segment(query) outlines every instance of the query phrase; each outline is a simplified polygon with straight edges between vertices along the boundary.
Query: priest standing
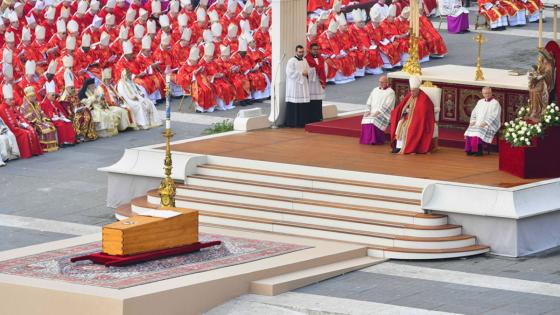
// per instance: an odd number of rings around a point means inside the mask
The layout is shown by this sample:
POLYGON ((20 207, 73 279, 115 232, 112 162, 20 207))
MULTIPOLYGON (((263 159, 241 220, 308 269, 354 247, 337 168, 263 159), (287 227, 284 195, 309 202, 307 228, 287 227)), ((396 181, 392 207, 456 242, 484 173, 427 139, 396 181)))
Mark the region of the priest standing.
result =
POLYGON ((296 55, 288 60, 286 70, 286 114, 285 125, 288 127, 304 127, 308 120, 308 117, 310 98, 308 77, 309 71, 309 66, 307 62, 304 58, 304 50, 303 46, 299 45, 296 48, 296 55))
POLYGON ((388 127, 391 116, 391 112, 395 105, 395 92, 389 85, 388 77, 384 75, 379 78, 378 86, 371 92, 367 101, 367 109, 362 119, 361 126, 360 144, 385 144, 385 131, 388 127))
POLYGON ((322 109, 322 101, 325 95, 326 82, 325 63, 323 58, 319 52, 319 47, 317 43, 312 43, 310 46, 310 51, 306 56, 306 60, 309 66, 309 74, 308 78, 310 99, 308 123, 317 122, 323 120, 322 109))
POLYGON ((464 135, 465 137, 465 151, 467 155, 471 155, 482 156, 482 145, 491 143, 501 124, 501 108, 500 104, 496 99, 492 97, 492 91, 490 87, 483 87, 482 92, 484 98, 478 101, 471 114, 469 126, 464 135))
POLYGON ((393 148, 392 153, 408 154, 415 153, 428 153, 431 148, 432 141, 435 123, 434 105, 430 99, 424 92, 420 90, 421 80, 418 76, 412 76, 409 80, 410 90, 404 97, 391 114, 391 143, 393 148))

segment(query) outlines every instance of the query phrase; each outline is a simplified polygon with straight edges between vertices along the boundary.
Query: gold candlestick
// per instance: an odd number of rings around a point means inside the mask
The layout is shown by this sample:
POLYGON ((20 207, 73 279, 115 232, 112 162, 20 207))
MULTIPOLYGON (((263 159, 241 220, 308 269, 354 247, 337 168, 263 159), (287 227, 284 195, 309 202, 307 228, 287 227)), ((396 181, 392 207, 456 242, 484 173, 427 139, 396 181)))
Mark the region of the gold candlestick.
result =
POLYGON ((166 140, 166 150, 165 154, 164 163, 165 176, 162 180, 160 184, 159 190, 160 202, 161 206, 168 207, 175 207, 176 186, 174 181, 171 177, 172 166, 172 162, 170 144, 170 140, 173 135, 170 128, 170 81, 169 76, 166 79, 166 84, 165 88, 166 96, 166 129, 164 133, 166 140))
POLYGON ((481 68, 481 57, 480 59, 481 54, 481 50, 482 44, 486 42, 486 38, 480 33, 474 37, 474 41, 478 44, 477 61, 476 69, 475 74, 475 80, 477 81, 481 81, 485 80, 481 68))
POLYGON ((421 75, 421 69, 419 61, 418 39, 411 27, 409 32, 410 36, 409 43, 409 48, 408 52, 409 56, 403 68, 403 72, 407 73, 411 75, 421 75))

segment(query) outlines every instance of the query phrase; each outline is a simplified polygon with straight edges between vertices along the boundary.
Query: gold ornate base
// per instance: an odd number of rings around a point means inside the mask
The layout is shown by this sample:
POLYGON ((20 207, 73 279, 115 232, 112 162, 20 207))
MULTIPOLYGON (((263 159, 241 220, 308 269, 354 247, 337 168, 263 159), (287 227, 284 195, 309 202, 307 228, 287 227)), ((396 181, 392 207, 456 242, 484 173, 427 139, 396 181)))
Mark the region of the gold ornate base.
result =
POLYGON ((420 65, 419 60, 419 54, 417 41, 416 37, 410 29, 410 34, 409 52, 408 50, 409 57, 403 67, 403 72, 407 73, 411 75, 420 75, 422 74, 420 65))

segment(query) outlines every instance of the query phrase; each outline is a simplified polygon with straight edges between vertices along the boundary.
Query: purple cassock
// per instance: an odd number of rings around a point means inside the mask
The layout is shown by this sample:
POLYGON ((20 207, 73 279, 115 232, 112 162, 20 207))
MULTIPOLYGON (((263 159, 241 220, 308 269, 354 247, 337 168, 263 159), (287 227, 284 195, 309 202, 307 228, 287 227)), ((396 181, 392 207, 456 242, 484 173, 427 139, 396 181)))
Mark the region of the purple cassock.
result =
POLYGON ((468 13, 462 12, 456 16, 452 16, 452 15, 447 16, 448 29, 448 33, 450 33, 454 34, 463 32, 469 29, 469 20, 468 13))

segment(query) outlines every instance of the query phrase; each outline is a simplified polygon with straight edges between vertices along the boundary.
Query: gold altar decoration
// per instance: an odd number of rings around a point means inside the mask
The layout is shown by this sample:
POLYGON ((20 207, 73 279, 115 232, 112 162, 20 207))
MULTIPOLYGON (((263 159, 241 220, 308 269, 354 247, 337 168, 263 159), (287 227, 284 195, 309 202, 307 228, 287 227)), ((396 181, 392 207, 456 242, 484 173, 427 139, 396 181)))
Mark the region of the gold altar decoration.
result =
POLYGON ((481 50, 482 44, 486 42, 486 38, 480 33, 474 37, 474 41, 478 44, 477 57, 477 61, 475 73, 475 80, 478 81, 483 81, 485 80, 481 68, 481 50))
POLYGON ((409 50, 408 52, 409 56, 403 68, 404 72, 411 75, 421 75, 421 69, 419 61, 419 51, 418 47, 419 29, 419 11, 418 0, 411 0, 410 3, 409 31, 409 50))
POLYGON ((166 148, 164 162, 165 177, 162 180, 158 191, 160 198, 160 204, 165 207, 175 207, 176 186, 174 181, 171 177, 172 166, 172 162, 170 144, 170 140, 173 135, 171 132, 170 123, 170 79, 169 74, 166 78, 166 84, 165 88, 166 96, 166 129, 164 133, 166 140, 166 148))

